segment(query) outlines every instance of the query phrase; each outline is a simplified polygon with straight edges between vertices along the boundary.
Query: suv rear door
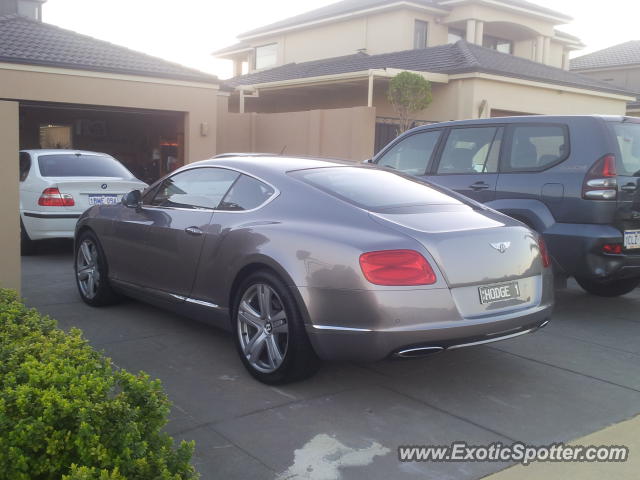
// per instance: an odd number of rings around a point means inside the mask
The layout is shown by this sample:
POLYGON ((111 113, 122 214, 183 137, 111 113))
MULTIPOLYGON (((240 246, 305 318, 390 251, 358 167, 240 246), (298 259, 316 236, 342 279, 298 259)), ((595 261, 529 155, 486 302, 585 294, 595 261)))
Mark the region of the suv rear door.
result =
MULTIPOLYGON (((618 152, 615 151, 618 188, 618 209, 615 224, 623 232, 640 231, 640 120, 626 119, 622 122, 609 122, 609 127, 613 134, 618 152)), ((632 235, 627 234, 626 247, 636 247, 632 249, 640 249, 640 234, 632 235)))
POLYGON ((505 133, 505 147, 500 164, 500 175, 498 183, 496 199, 513 199, 517 198, 541 200, 553 212, 555 208, 562 203, 565 193, 565 187, 563 183, 559 183, 557 176, 547 175, 545 171, 566 160, 570 153, 570 139, 568 126, 563 124, 535 122, 537 123, 513 123, 508 126, 505 133))
POLYGON ((433 167, 428 179, 437 184, 445 186, 477 201, 484 203, 494 200, 498 178, 498 167, 501 148, 504 132, 504 127, 500 125, 484 125, 453 127, 448 130, 442 143, 439 159, 433 167))

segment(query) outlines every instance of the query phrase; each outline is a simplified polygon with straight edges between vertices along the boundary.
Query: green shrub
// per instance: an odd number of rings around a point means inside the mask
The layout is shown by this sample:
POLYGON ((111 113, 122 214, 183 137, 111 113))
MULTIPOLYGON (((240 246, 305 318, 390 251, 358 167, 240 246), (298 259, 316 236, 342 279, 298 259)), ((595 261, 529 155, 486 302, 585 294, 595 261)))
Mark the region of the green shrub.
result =
POLYGON ((199 478, 190 464, 194 444, 184 442, 175 449, 171 437, 161 431, 167 420, 169 402, 158 381, 151 381, 146 374, 135 375, 112 367, 110 360, 91 348, 76 329, 66 333, 57 328, 55 321, 25 307, 12 291, 0 290, 0 479, 15 480, 58 479, 73 480, 189 480, 199 478))

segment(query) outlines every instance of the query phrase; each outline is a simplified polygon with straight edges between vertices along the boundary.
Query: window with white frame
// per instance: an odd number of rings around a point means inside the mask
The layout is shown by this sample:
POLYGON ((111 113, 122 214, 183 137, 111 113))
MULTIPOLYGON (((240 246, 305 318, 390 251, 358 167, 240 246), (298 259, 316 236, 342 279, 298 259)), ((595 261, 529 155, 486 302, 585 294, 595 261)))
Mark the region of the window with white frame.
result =
POLYGON ((428 22, 423 21, 419 20, 415 20, 414 27, 414 49, 420 49, 428 47, 428 22))
POLYGON ((496 50, 502 53, 511 54, 513 51, 513 43, 509 40, 499 38, 487 35, 484 35, 483 42, 483 47, 484 47, 496 50))
POLYGON ((278 47, 277 43, 270 44, 261 46, 255 48, 255 53, 254 68, 257 70, 271 67, 276 65, 277 61, 278 47))

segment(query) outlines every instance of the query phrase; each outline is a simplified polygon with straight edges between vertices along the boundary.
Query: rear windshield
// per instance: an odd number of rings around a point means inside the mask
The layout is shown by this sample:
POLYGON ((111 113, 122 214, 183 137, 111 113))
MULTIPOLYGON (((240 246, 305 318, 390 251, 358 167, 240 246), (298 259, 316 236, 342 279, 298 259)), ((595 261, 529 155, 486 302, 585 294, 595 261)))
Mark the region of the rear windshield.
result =
POLYGON ((364 167, 328 167, 290 172, 291 175, 330 194, 367 210, 378 211, 401 207, 440 204, 453 204, 462 205, 462 202, 436 190, 423 183, 390 171, 364 167))
POLYGON ((612 123, 611 127, 616 137, 620 152, 618 156, 617 169, 619 175, 634 176, 640 176, 640 123, 612 123))
POLYGON ((41 176, 46 177, 98 177, 133 178, 132 174, 121 164, 116 160, 111 157, 100 155, 66 154, 39 155, 38 162, 41 176))

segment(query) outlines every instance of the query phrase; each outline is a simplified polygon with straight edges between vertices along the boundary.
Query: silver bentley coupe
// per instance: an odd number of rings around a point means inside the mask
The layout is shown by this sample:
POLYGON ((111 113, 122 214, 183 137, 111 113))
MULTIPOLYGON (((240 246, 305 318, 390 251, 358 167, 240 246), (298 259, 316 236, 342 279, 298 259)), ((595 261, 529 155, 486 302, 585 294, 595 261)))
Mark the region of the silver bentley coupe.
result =
POLYGON ((78 220, 75 236, 75 272, 80 295, 87 304, 98 307, 116 302, 123 294, 232 331, 241 361, 254 377, 267 384, 285 383, 308 377, 316 371, 321 359, 375 361, 391 357, 419 357, 440 351, 488 343, 533 332, 547 324, 553 307, 553 276, 549 257, 540 236, 519 222, 453 192, 384 168, 335 161, 267 156, 231 156, 190 164, 168 175, 142 192, 135 190, 124 196, 120 205, 94 205, 78 220))

